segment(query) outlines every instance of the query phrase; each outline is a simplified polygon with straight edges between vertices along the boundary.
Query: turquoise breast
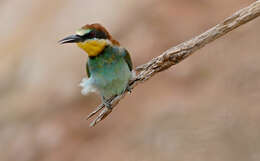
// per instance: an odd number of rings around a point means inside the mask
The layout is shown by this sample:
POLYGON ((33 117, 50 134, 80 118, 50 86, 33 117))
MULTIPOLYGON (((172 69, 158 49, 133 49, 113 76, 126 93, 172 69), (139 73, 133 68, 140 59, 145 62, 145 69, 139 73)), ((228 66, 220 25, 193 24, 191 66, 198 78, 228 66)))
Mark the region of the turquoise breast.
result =
POLYGON ((93 84, 104 98, 107 99, 115 95, 118 95, 122 93, 126 88, 130 79, 131 79, 132 74, 126 62, 123 57, 121 52, 124 52, 120 49, 121 48, 108 46, 104 49, 102 53, 97 56, 93 58, 89 58, 88 63, 88 67, 90 75, 93 79, 93 84))

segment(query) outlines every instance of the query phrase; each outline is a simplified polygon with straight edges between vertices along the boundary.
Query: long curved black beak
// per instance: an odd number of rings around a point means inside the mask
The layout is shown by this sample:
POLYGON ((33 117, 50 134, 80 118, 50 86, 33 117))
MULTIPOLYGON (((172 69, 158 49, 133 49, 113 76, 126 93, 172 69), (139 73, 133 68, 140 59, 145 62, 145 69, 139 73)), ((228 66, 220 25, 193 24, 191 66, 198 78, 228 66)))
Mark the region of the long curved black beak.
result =
POLYGON ((61 43, 59 44, 71 43, 82 42, 83 41, 82 37, 81 37, 77 35, 72 35, 70 36, 69 36, 57 42, 61 43))

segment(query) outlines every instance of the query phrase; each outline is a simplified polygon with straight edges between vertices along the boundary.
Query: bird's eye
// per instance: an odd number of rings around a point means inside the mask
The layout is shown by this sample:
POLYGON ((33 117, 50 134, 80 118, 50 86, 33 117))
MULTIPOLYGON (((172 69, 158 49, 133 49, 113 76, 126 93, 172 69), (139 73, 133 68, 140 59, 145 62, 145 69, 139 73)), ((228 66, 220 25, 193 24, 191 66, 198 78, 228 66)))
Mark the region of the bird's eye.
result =
POLYGON ((95 33, 92 31, 88 33, 83 35, 76 35, 82 38, 83 40, 90 39, 94 38, 95 37, 95 33))
POLYGON ((81 37, 85 40, 90 39, 96 38, 99 39, 107 39, 107 37, 106 33, 99 30, 97 30, 93 29, 93 30, 81 36, 79 35, 81 37))
POLYGON ((96 34, 94 29, 93 31, 91 31, 88 35, 89 38, 95 38, 96 34))

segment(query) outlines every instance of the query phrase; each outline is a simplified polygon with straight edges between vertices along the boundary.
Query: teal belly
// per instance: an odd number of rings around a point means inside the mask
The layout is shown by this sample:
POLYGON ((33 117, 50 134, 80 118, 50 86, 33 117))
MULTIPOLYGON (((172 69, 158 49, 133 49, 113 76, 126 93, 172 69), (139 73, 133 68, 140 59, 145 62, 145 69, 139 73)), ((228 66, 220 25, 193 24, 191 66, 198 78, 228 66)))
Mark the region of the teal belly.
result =
POLYGON ((127 64, 122 57, 117 56, 112 59, 109 58, 113 55, 111 54, 109 55, 107 54, 92 60, 93 59, 89 59, 89 66, 90 74, 94 81, 93 80, 93 85, 97 88, 101 95, 107 99, 115 95, 119 95, 125 90, 132 75, 127 64))

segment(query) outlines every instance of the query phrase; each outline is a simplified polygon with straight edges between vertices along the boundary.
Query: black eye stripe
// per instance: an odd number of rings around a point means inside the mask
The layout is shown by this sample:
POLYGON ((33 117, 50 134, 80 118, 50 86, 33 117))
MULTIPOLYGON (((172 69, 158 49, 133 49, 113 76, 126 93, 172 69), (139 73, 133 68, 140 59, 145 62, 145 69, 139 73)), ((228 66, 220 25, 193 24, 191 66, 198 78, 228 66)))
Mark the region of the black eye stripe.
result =
POLYGON ((107 39, 108 37, 106 33, 100 30, 93 29, 92 31, 86 34, 81 36, 79 35, 77 36, 80 36, 83 40, 96 38, 101 39, 107 39))
POLYGON ((93 30, 89 33, 88 32, 88 36, 91 38, 94 38, 95 36, 95 30, 93 30))

